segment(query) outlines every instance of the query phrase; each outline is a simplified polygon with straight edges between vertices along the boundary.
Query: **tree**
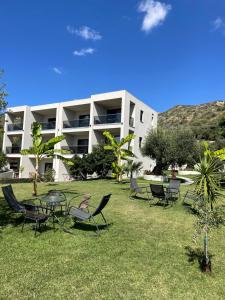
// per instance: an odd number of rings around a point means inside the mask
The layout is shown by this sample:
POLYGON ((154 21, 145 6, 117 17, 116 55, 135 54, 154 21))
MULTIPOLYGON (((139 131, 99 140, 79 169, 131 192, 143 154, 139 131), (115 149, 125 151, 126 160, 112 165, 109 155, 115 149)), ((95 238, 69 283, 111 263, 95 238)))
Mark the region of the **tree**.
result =
POLYGON ((185 164, 193 165, 198 156, 199 150, 197 141, 190 130, 174 130, 174 131, 166 129, 158 128, 149 131, 147 135, 143 146, 141 150, 143 155, 155 160, 156 161, 156 165, 152 172, 156 175, 162 175, 164 170, 168 169, 169 166, 175 167, 176 165, 181 166, 185 164))
POLYGON ((105 178, 110 170, 112 169, 112 163, 115 162, 116 159, 114 154, 112 151, 106 150, 104 149, 104 145, 98 145, 94 147, 92 153, 89 154, 89 161, 92 166, 93 166, 93 170, 96 174, 102 178, 105 178))
POLYGON ((194 238, 195 238, 202 233, 204 233, 204 256, 201 265, 203 271, 211 271, 211 262, 208 253, 208 234, 211 229, 218 227, 222 223, 224 223, 224 211, 221 215, 221 210, 217 207, 214 211, 214 204, 216 200, 220 194, 219 189, 219 172, 221 169, 221 163, 217 157, 208 149, 208 144, 205 142, 204 147, 205 149, 200 161, 195 168, 199 173, 195 179, 196 191, 199 196, 199 201, 197 204, 198 219, 195 223, 195 233, 194 238))
POLYGON ((2 171, 2 170, 7 164, 7 159, 5 153, 4 153, 0 151, 0 171, 2 171))
POLYGON ((93 168, 93 167, 89 161, 89 157, 88 154, 84 154, 83 157, 76 155, 71 159, 70 160, 71 167, 70 168, 70 173, 73 175, 81 177, 82 180, 86 180, 88 174, 91 175, 94 173, 93 168))
POLYGON ((129 143, 133 140, 135 136, 132 134, 130 134, 123 138, 118 142, 115 138, 110 132, 106 131, 104 131, 103 135, 105 136, 109 144, 104 146, 104 149, 108 151, 113 151, 111 152, 115 155, 116 159, 117 160, 112 163, 113 172, 114 171, 112 175, 117 178, 118 183, 122 183, 122 177, 124 173, 125 165, 125 164, 121 162, 124 160, 128 160, 129 157, 134 157, 134 154, 129 149, 125 149, 124 146, 129 143))
POLYGON ((55 137, 50 139, 46 142, 43 142, 43 139, 41 133, 42 127, 38 122, 34 122, 32 125, 32 136, 33 144, 31 148, 29 149, 25 149, 21 150, 21 154, 24 155, 30 155, 30 154, 35 156, 35 173, 33 183, 33 195, 37 197, 37 182, 40 176, 39 171, 40 164, 41 160, 45 157, 52 157, 56 156, 60 158, 61 158, 61 154, 71 153, 67 151, 60 149, 54 149, 55 145, 65 139, 63 135, 55 137))
POLYGON ((70 173, 74 175, 79 176, 84 180, 86 179, 88 174, 91 175, 95 172, 100 178, 105 178, 108 173, 111 169, 112 168, 112 164, 115 160, 115 157, 113 153, 104 149, 104 145, 99 145, 94 147, 92 153, 83 155, 84 156, 80 157, 76 155, 70 160, 71 165, 70 169, 70 173))
POLYGON ((128 174, 126 175, 131 177, 129 178, 133 178, 133 173, 136 173, 140 172, 143 167, 143 163, 139 161, 140 162, 134 162, 133 160, 129 160, 128 159, 127 164, 125 167, 125 172, 128 174))

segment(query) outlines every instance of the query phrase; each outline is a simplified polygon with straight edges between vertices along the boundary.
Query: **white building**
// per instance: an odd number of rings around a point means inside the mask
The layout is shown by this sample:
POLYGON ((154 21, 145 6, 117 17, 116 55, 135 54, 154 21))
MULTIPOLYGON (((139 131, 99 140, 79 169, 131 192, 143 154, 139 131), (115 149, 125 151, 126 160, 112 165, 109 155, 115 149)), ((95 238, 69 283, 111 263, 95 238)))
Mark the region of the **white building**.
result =
MULTIPOLYGON (((149 169, 153 162, 148 158, 142 158, 140 151, 141 144, 148 130, 157 126, 157 112, 125 90, 108 93, 92 95, 90 98, 37 106, 23 106, 8 108, 5 119, 5 123, 3 145, 3 150, 7 155, 10 167, 21 177, 28 178, 33 171, 34 173, 35 161, 33 155, 25 156, 20 155, 20 150, 28 148, 32 145, 31 126, 34 121, 39 121, 42 125, 42 133, 45 140, 62 134, 66 137, 61 143, 56 145, 57 148, 62 148, 71 150, 73 154, 67 154, 66 156, 71 157, 75 154, 81 155, 84 153, 90 153, 94 145, 104 142, 104 138, 102 134, 105 130, 110 131, 113 135, 119 139, 131 133, 135 133, 135 138, 131 143, 132 150, 136 156, 136 160, 141 160, 143 163, 143 169, 149 169)), ((56 175, 55 177, 56 181, 68 180, 68 173, 67 168, 63 162, 55 157, 54 159, 46 158, 42 162, 40 168, 40 173, 44 173, 47 168, 54 168, 56 175)))

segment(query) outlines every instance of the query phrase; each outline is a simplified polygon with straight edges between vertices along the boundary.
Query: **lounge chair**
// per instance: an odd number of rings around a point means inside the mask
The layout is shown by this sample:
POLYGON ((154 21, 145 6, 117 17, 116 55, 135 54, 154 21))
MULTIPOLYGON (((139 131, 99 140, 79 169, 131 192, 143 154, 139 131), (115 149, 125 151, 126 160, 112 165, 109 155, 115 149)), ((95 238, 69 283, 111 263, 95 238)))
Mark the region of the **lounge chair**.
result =
MULTIPOLYGON (((112 194, 104 195, 99 205, 93 212, 85 211, 81 204, 80 203, 80 208, 73 206, 70 207, 68 211, 68 215, 75 219, 75 221, 85 222, 86 221, 92 221, 96 228, 96 232, 98 236, 99 234, 99 228, 97 223, 96 222, 94 217, 95 217, 100 214, 102 217, 107 228, 108 230, 108 225, 102 211, 107 204, 110 199, 111 195, 112 194)), ((93 206, 87 205, 91 207, 93 206)))
POLYGON ((180 198, 180 180, 176 179, 171 179, 169 183, 169 185, 166 190, 168 192, 171 194, 171 198, 180 198))
POLYGON ((22 227, 22 231, 23 231, 24 225, 27 220, 30 220, 35 222, 35 235, 36 237, 37 229, 40 229, 40 224, 46 222, 49 216, 40 211, 44 208, 43 207, 34 205, 30 203, 22 203, 18 202, 16 198, 11 185, 6 186, 2 187, 3 194, 5 199, 9 206, 14 212, 23 214, 24 218, 24 219, 22 227))
POLYGON ((133 193, 136 198, 137 194, 141 194, 140 195, 146 194, 148 198, 148 200, 150 200, 149 196, 150 190, 149 191, 149 186, 139 186, 136 179, 135 178, 131 178, 130 183, 130 197, 131 195, 132 197, 133 193))
POLYGON ((151 192, 152 200, 156 198, 157 200, 158 198, 158 202, 160 201, 164 202, 164 206, 169 204, 169 200, 171 200, 171 193, 167 191, 165 191, 163 185, 155 184, 150 184, 150 188, 151 192))

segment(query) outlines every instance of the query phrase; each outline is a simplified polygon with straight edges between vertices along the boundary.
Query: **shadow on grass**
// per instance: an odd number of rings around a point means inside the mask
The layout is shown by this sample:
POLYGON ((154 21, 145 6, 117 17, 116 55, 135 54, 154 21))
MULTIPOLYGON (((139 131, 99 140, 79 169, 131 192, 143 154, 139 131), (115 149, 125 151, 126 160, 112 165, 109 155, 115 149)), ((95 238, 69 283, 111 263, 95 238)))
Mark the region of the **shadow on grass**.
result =
MULTIPOLYGON (((193 263, 198 262, 199 268, 202 272, 203 268, 203 264, 205 263, 204 259, 205 259, 204 253, 201 248, 197 248, 195 249, 189 246, 186 246, 185 248, 186 252, 187 253, 185 253, 188 258, 188 262, 192 264, 195 264, 193 263)), ((211 260, 214 255, 213 255, 209 253, 208 255, 210 260, 211 262, 211 260)))

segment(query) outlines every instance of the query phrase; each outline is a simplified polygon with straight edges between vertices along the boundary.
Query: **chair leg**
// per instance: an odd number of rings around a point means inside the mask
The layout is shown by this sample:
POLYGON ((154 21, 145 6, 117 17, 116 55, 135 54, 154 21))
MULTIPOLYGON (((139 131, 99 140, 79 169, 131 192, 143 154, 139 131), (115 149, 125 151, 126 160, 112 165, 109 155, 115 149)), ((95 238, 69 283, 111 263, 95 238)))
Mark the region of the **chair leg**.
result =
POLYGON ((93 217, 91 217, 91 218, 93 222, 96 227, 97 230, 96 233, 98 237, 100 234, 99 228, 97 223, 95 221, 93 217))
POLYGON ((107 222, 102 212, 101 213, 102 217, 105 223, 107 230, 109 230, 109 227, 107 222))

